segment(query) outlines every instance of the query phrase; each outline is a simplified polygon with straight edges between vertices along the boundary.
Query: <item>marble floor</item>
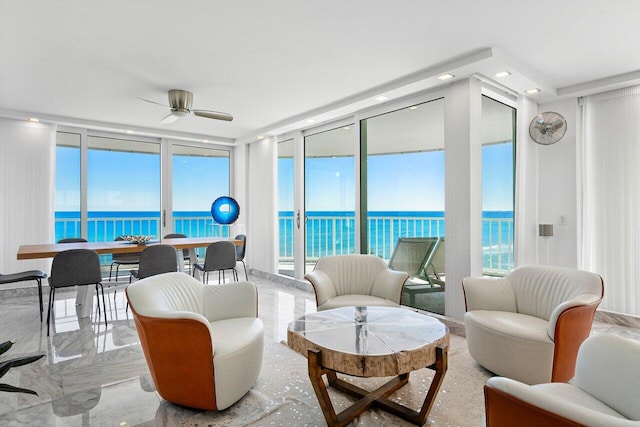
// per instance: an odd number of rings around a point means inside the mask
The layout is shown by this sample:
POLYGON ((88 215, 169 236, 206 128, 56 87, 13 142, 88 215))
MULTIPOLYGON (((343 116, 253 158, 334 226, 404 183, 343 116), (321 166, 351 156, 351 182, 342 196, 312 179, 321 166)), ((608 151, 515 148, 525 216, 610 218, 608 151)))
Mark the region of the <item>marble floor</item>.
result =
MULTIPOLYGON (((38 396, 0 392, 0 426, 138 426, 191 425, 207 426, 218 425, 242 425, 240 414, 252 399, 219 415, 214 423, 196 412, 169 404, 161 399, 156 392, 143 356, 131 314, 126 311, 123 288, 106 287, 108 323, 105 327, 104 318, 78 318, 74 291, 57 293, 55 304, 55 320, 52 325, 51 336, 47 337, 46 322, 40 322, 37 306, 38 296, 23 289, 14 292, 3 290, 0 294, 0 342, 11 340, 15 344, 7 354, 0 356, 0 360, 38 353, 47 356, 30 365, 12 369, 2 378, 1 382, 38 391, 38 396)), ((274 369, 272 362, 281 356, 287 325, 297 317, 315 310, 315 298, 310 291, 251 275, 249 279, 258 285, 259 299, 259 315, 265 326, 265 348, 269 350, 262 368, 265 373, 274 369)), ((594 333, 607 332, 640 339, 639 325, 625 326, 598 321, 594 325, 594 333)), ((322 420, 314 394, 304 391, 304 404, 313 415, 305 425, 322 425, 322 420)), ((466 351, 463 326, 459 322, 442 318, 448 326, 461 352, 466 351)), ((295 417, 297 409, 287 415, 275 406, 270 411, 270 421, 251 425, 298 425, 294 420, 287 423, 277 421, 288 416, 295 417)), ((286 372, 278 372, 284 387, 304 387, 292 384, 286 372)), ((472 421, 458 420, 453 425, 481 425, 476 418, 472 421)), ((304 383, 309 379, 304 377, 304 357, 298 367, 302 374, 297 381, 304 383)), ((482 371, 477 381, 480 388, 486 376, 482 371)), ((393 421, 380 421, 380 425, 398 425, 393 421)), ((476 404, 476 411, 483 411, 481 401, 476 404)), ((429 422, 438 426, 437 417, 429 422)), ((45 294, 45 316, 47 298, 45 294)))

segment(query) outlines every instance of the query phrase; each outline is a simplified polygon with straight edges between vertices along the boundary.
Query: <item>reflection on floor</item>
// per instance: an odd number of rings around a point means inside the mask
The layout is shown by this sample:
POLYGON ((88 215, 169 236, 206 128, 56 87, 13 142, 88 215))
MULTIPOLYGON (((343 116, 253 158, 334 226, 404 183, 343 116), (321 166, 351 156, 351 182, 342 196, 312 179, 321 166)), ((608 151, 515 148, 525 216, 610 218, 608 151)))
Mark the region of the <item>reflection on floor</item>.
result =
MULTIPOLYGON (((30 365, 12 369, 1 379, 3 383, 36 390, 40 396, 20 394, 0 393, 0 426, 49 425, 79 426, 96 425, 102 426, 167 425, 176 407, 165 402, 157 395, 142 353, 131 314, 126 312, 123 288, 106 288, 108 325, 94 317, 78 319, 74 291, 57 293, 55 304, 55 319, 50 337, 46 337, 46 323, 40 323, 36 295, 24 296, 20 293, 10 297, 5 292, 0 299, 0 342, 10 340, 15 342, 14 347, 2 359, 43 352, 47 357, 30 365)), ((249 277, 259 287, 259 314, 265 325, 265 346, 274 349, 265 361, 279 357, 281 350, 274 344, 286 340, 286 326, 297 317, 315 310, 315 298, 312 293, 254 276, 249 277)), ((640 339, 640 331, 636 329, 597 323, 593 330, 617 333, 640 339)), ((446 321, 452 333, 460 337, 464 336, 463 326, 453 321, 446 321)), ((309 395, 308 406, 317 413, 315 396, 309 395)), ((242 406, 225 413, 221 417, 236 417, 242 406)), ((258 400, 257 404, 267 408, 269 403, 258 400)), ((181 408, 183 417, 191 411, 181 408)), ((263 366, 263 370, 273 369, 273 366, 263 366)), ((302 375, 300 381, 309 380, 302 375)), ((251 404, 252 400, 248 399, 245 405, 251 404)), ((463 343, 464 338, 456 338, 463 343)))

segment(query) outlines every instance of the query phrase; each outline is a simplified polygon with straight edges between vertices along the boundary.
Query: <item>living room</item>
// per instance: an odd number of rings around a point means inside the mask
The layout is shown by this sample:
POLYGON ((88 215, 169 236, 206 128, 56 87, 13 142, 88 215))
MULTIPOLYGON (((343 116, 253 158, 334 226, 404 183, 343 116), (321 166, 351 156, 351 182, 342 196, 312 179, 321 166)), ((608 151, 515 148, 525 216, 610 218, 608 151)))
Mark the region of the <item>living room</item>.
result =
MULTIPOLYGON (((622 2, 615 8, 597 3, 538 3, 535 8, 500 1, 471 5, 464 2, 442 5, 416 3, 393 5, 361 3, 315 5, 290 3, 234 5, 198 2, 179 6, 147 2, 106 4, 71 2, 55 6, 40 2, 1 3, 1 42, 0 138, 3 211, 0 259, 3 273, 37 269, 50 272, 51 259, 19 261, 16 257, 19 245, 53 243, 55 234, 56 188, 55 151, 60 132, 78 133, 82 142, 98 137, 158 143, 162 174, 172 176, 168 147, 186 146, 229 152, 228 193, 241 205, 239 221, 248 236, 246 261, 253 275, 276 281, 302 282, 306 269, 304 232, 296 231, 293 280, 279 275, 277 153, 279 142, 293 140, 296 169, 295 211, 304 211, 304 137, 354 124, 353 159, 361 160, 362 120, 444 98, 442 123, 444 162, 443 211, 446 217, 446 279, 444 313, 460 322, 465 312, 462 279, 482 275, 481 120, 483 95, 515 108, 513 265, 544 264, 589 270, 604 276, 605 296, 595 319, 639 327, 640 304, 635 289, 633 204, 620 211, 621 202, 634 203, 635 191, 610 177, 598 180, 603 170, 620 171, 620 182, 632 182, 631 167, 623 168, 630 153, 613 160, 585 149, 586 135, 604 131, 589 109, 600 93, 635 87, 640 80, 634 43, 638 31, 632 17, 639 7, 633 2, 622 2), (168 115, 167 92, 175 87, 193 92, 193 107, 231 113, 234 120, 213 120, 191 114, 168 124, 159 124, 168 115), (566 122, 566 134, 553 145, 536 144, 528 132, 533 117, 542 112, 558 112, 566 122), (621 227, 593 229, 599 218, 614 216, 621 227), (553 224, 553 238, 539 237, 539 224, 553 224), (606 163, 590 170, 584 157, 592 154, 606 163), (619 187, 617 192, 599 186, 608 180, 619 187), (609 195, 612 199, 590 198, 591 194, 609 195), (611 211, 592 209, 610 205, 611 211)), ((366 220, 360 217, 364 188, 359 179, 362 163, 356 162, 352 184, 358 231, 366 220)), ((636 121, 632 108, 622 108, 622 113, 604 117, 628 125, 636 121)), ((162 186, 159 210, 171 212, 172 187, 162 186)), ((355 252, 366 253, 363 235, 356 233, 355 252)), ((623 142, 625 130, 616 123, 615 132, 607 136, 623 142)), ((159 234, 174 232, 171 219, 159 234)), ((89 210, 86 205, 77 210, 85 216, 89 210)))

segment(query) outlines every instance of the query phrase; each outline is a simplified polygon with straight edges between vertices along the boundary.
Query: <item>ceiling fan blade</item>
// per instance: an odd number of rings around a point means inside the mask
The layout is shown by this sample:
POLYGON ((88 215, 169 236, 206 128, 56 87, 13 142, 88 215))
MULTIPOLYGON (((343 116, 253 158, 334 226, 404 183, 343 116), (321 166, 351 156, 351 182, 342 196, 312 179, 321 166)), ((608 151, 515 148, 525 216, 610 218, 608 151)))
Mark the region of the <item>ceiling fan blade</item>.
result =
POLYGON ((213 111, 201 110, 192 110, 192 113, 196 115, 196 116, 208 118, 213 119, 228 121, 232 121, 233 120, 233 116, 227 113, 213 111))
POLYGON ((165 104, 163 104, 153 101, 138 97, 135 99, 137 99, 150 103, 158 105, 167 108, 171 108, 165 104))
POLYGON ((161 120, 160 124, 167 124, 175 122, 178 118, 178 117, 171 112, 171 113, 161 120))

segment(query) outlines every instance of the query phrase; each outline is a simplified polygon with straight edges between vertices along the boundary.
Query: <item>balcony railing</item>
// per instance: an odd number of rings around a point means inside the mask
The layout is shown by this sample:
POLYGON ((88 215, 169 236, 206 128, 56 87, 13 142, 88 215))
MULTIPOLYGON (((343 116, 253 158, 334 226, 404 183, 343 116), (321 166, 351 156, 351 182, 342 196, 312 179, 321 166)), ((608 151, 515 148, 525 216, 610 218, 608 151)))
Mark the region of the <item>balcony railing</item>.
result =
MULTIPOLYGON (((445 232, 444 216, 429 216, 422 213, 403 215, 396 213, 371 213, 367 222, 368 241, 366 252, 379 255, 386 260, 390 259, 398 237, 444 237, 445 232)), ((355 253, 355 214, 351 212, 333 213, 308 213, 306 221, 307 236, 306 241, 307 260, 314 261, 322 256, 355 253)), ((483 269, 486 274, 504 274, 513 269, 514 262, 513 225, 513 217, 508 214, 501 216, 491 215, 487 212, 483 218, 483 269)), ((100 215, 90 215, 87 233, 89 241, 109 241, 120 235, 153 235, 159 238, 160 222, 159 213, 128 212, 108 213, 101 212, 100 215)), ((208 213, 191 212, 187 214, 174 214, 174 231, 192 237, 228 237, 236 234, 233 226, 215 224, 208 213)), ((279 216, 279 263, 286 263, 292 261, 294 255, 293 234, 295 219, 292 212, 281 212, 279 216)), ((76 237, 80 235, 80 219, 78 214, 56 215, 55 227, 57 240, 66 237, 76 237)), ((111 262, 105 258, 103 262, 111 262)))
MULTIPOLYGON (((377 254, 386 260, 390 259, 398 237, 445 237, 445 224, 443 216, 426 216, 420 212, 415 215, 399 215, 395 213, 389 215, 373 213, 368 216, 367 227, 369 239, 367 243, 367 253, 377 254)), ((307 262, 312 264, 321 256, 355 253, 355 215, 333 215, 329 213, 308 213, 306 220, 306 250, 307 262)), ((483 218, 483 269, 485 274, 504 275, 514 267, 513 220, 511 213, 487 213, 483 218)), ((281 212, 279 216, 279 264, 287 264, 293 261, 294 246, 293 242, 294 218, 292 212, 281 212)))

